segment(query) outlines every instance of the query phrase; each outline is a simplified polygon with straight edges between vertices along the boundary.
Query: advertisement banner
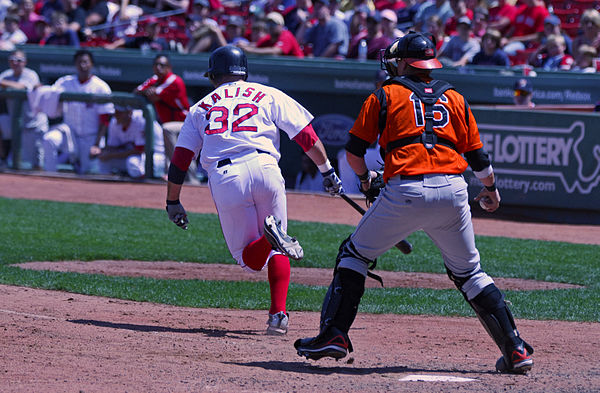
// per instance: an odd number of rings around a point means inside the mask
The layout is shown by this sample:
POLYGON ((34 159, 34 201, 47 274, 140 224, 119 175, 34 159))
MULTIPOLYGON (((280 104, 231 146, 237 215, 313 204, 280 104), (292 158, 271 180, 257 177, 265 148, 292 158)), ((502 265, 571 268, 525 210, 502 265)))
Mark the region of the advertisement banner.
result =
MULTIPOLYGON (((537 207, 547 207, 591 210, 600 211, 600 129, 600 116, 596 114, 511 111, 473 107, 473 112, 477 120, 482 141, 490 156, 501 194, 503 204, 537 207)), ((470 186, 470 192, 475 196, 482 184, 468 171, 467 180, 470 186)))

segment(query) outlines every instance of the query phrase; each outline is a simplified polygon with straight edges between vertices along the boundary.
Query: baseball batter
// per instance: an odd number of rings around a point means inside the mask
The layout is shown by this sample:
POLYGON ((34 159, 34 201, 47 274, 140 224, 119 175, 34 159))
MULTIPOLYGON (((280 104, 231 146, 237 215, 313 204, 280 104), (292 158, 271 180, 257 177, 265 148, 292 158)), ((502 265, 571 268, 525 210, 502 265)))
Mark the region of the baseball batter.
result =
POLYGON ((311 126, 313 116, 297 102, 277 89, 256 83, 247 82, 247 61, 244 51, 234 46, 225 46, 214 50, 209 59, 209 68, 206 75, 216 89, 192 106, 182 127, 169 169, 167 196, 167 211, 171 220, 185 229, 188 223, 185 211, 179 200, 180 193, 187 168, 194 157, 200 156, 200 162, 208 174, 208 182, 229 251, 238 264, 250 271, 259 271, 268 265, 268 276, 271 292, 271 304, 268 321, 267 334, 286 334, 288 326, 286 303, 290 274, 289 258, 302 259, 303 251, 296 239, 287 235, 287 217, 284 181, 278 165, 281 130, 299 144, 320 170, 326 190, 333 194, 342 192, 341 182, 329 162, 324 147, 311 126))
POLYGON ((342 358, 353 349, 347 334, 355 318, 368 271, 375 266, 377 258, 414 231, 423 230, 439 248, 448 274, 501 350, 502 355, 496 364, 497 370, 503 372, 524 373, 531 369, 533 348, 520 337, 511 313, 494 281, 481 269, 479 253, 475 245, 466 183, 462 176, 468 164, 485 187, 474 200, 483 200, 486 210, 493 211, 499 207, 500 196, 495 184, 494 172, 480 139, 476 122, 465 98, 444 81, 431 80, 430 71, 442 66, 435 57, 435 45, 430 38, 420 33, 410 32, 386 48, 382 63, 392 78, 367 98, 350 132, 350 139, 346 146, 348 162, 359 177, 362 189, 367 191, 376 173, 367 170, 364 158, 366 149, 381 134, 379 144, 385 151, 384 179, 386 186, 372 206, 363 217, 352 235, 342 243, 336 262, 333 281, 323 303, 320 332, 316 337, 296 340, 295 345, 299 355, 315 360, 324 357, 342 358))

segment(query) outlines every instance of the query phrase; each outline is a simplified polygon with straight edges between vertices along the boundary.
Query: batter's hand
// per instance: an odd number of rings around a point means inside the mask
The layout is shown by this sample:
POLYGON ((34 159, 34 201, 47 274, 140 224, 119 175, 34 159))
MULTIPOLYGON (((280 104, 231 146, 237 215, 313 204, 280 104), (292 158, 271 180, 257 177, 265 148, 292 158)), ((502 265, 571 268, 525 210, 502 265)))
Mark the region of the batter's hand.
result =
POLYGON ((335 172, 336 171, 332 168, 326 172, 322 173, 323 179, 323 185, 326 191, 333 195, 338 195, 344 192, 341 181, 335 172))
POLYGON ((484 187, 480 192, 477 197, 473 199, 478 202, 483 209, 488 212, 493 212, 498 209, 500 202, 501 198, 498 189, 491 191, 488 190, 484 187))
POLYGON ((171 201, 167 200, 166 210, 168 214, 170 220, 183 229, 187 231, 187 226, 189 222, 187 216, 186 212, 179 200, 171 201))

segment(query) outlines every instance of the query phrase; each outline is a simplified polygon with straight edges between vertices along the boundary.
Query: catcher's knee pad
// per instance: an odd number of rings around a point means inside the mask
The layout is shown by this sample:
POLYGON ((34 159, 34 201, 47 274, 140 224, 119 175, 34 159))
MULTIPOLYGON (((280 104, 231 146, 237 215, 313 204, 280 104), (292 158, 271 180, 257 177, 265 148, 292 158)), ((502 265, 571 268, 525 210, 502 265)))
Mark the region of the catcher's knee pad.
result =
POLYGON ((324 331, 328 326, 334 326, 346 333, 348 332, 356 316, 359 304, 364 291, 365 281, 366 277, 355 271, 344 268, 339 268, 335 273, 332 282, 329 287, 323 302, 321 314, 320 331, 324 331))
POLYGON ((338 254, 336 258, 336 270, 339 268, 345 268, 356 272, 366 277, 369 269, 373 269, 376 264, 376 260, 372 260, 365 257, 359 253, 351 240, 349 235, 342 243, 339 248, 338 254))

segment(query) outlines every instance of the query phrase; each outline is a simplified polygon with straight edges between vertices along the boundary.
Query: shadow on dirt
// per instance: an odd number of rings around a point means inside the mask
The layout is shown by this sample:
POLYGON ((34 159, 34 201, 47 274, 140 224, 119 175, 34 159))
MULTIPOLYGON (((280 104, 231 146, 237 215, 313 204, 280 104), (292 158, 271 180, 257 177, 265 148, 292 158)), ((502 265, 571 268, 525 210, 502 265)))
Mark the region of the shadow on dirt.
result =
MULTIPOLYGON (((182 333, 203 334, 209 337, 219 338, 220 337, 228 337, 232 338, 236 335, 247 336, 255 336, 259 334, 257 331, 253 330, 233 330, 219 329, 191 328, 187 329, 183 328, 174 328, 161 326, 145 325, 122 323, 118 323, 86 319, 78 319, 66 321, 77 324, 90 325, 94 326, 145 332, 157 332, 182 333)), ((261 330, 260 334, 265 335, 261 330)), ((235 337, 239 339, 243 337, 235 337)))
POLYGON ((405 366, 364 367, 354 367, 343 361, 339 363, 339 367, 332 366, 323 367, 302 362, 264 361, 259 361, 255 362, 223 362, 227 364, 249 367, 259 367, 268 370, 272 370, 301 373, 329 375, 334 374, 361 375, 380 374, 434 372, 460 374, 498 374, 493 371, 470 370, 448 369, 426 369, 412 368, 405 366))

